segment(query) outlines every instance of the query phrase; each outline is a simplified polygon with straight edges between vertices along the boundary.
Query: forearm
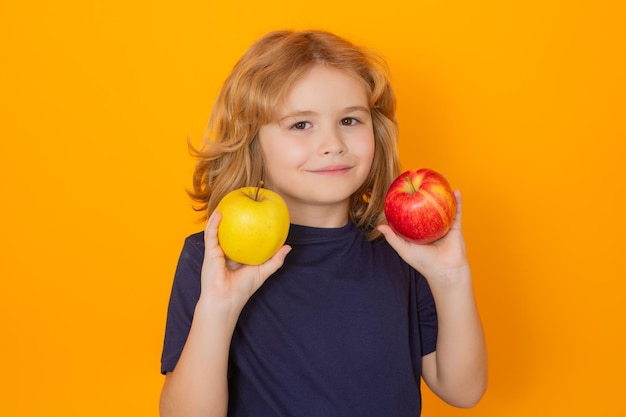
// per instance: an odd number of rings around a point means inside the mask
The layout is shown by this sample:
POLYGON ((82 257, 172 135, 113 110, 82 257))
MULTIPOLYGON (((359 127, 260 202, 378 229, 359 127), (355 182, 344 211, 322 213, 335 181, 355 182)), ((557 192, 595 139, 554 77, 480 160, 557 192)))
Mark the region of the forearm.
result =
POLYGON ((167 375, 161 396, 160 413, 162 417, 177 417, 181 416, 190 417, 226 416, 228 400, 227 369, 230 343, 236 322, 236 318, 221 311, 210 302, 205 302, 201 300, 196 307, 194 317, 188 338, 174 371, 167 375))
POLYGON ((433 390, 449 403, 463 407, 473 406, 480 400, 486 388, 487 382, 487 354, 482 326, 477 309, 474 297, 469 269, 464 269, 458 276, 452 277, 442 285, 432 287, 433 295, 437 306, 438 322, 438 339, 434 364, 435 368, 431 375, 435 376, 428 382, 433 390))

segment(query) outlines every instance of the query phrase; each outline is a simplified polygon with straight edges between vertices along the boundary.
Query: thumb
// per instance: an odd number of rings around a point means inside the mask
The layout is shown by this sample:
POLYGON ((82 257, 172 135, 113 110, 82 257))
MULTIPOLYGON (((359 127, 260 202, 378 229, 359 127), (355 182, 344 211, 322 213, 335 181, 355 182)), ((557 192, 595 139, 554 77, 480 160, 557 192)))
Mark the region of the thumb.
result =
POLYGON ((389 225, 381 225, 377 228, 383 235, 389 244, 395 251, 403 257, 403 253, 409 250, 409 243, 396 234, 389 225))

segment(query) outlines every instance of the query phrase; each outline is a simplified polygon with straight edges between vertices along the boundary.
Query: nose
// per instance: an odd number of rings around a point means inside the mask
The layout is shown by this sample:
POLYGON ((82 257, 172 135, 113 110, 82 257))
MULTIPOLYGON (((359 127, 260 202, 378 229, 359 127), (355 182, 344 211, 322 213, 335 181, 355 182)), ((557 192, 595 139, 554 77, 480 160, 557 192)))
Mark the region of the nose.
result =
POLYGON ((328 155, 341 154, 345 153, 347 149, 341 133, 336 128, 334 129, 330 128, 324 133, 320 147, 321 150, 324 155, 328 155))

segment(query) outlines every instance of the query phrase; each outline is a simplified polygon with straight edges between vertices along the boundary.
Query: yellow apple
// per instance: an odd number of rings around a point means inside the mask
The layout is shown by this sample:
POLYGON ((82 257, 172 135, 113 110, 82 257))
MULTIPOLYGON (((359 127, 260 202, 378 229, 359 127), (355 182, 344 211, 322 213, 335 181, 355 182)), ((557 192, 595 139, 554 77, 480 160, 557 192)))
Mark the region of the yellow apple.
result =
POLYGON ((287 237, 290 224, 289 212, 286 204, 280 195, 270 190, 258 187, 244 187, 227 193, 219 203, 216 209, 222 216, 218 229, 218 239, 220 246, 227 257, 236 262, 251 265, 258 265, 263 263, 273 256, 283 245, 287 237))

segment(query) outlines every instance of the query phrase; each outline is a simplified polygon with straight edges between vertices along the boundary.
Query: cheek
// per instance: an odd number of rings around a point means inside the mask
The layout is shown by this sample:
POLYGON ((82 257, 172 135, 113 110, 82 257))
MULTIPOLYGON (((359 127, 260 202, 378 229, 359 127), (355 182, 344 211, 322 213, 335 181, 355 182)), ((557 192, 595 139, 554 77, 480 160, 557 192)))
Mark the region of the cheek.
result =
POLYGON ((271 156, 277 166, 296 168, 305 163, 309 159, 311 152, 305 142, 297 140, 292 140, 289 138, 274 144, 272 151, 273 155, 271 156))
POLYGON ((374 158, 375 150, 375 140, 373 136, 372 136, 365 140, 361 140, 355 150, 359 156, 362 161, 367 161, 371 165, 374 158))
POLYGON ((361 152, 359 155, 359 159, 363 162, 362 165, 363 168, 362 171, 363 180, 365 181, 372 169, 375 153, 375 149, 376 147, 375 142, 373 137, 369 143, 361 148, 361 152))
POLYGON ((376 147, 374 138, 372 138, 369 148, 368 152, 369 156, 370 162, 373 161, 376 147))
POLYGON ((269 146, 265 146, 263 149, 265 164, 264 168, 267 180, 274 182, 289 175, 290 171, 296 170, 306 162, 309 154, 305 147, 285 141, 273 142, 269 146))

